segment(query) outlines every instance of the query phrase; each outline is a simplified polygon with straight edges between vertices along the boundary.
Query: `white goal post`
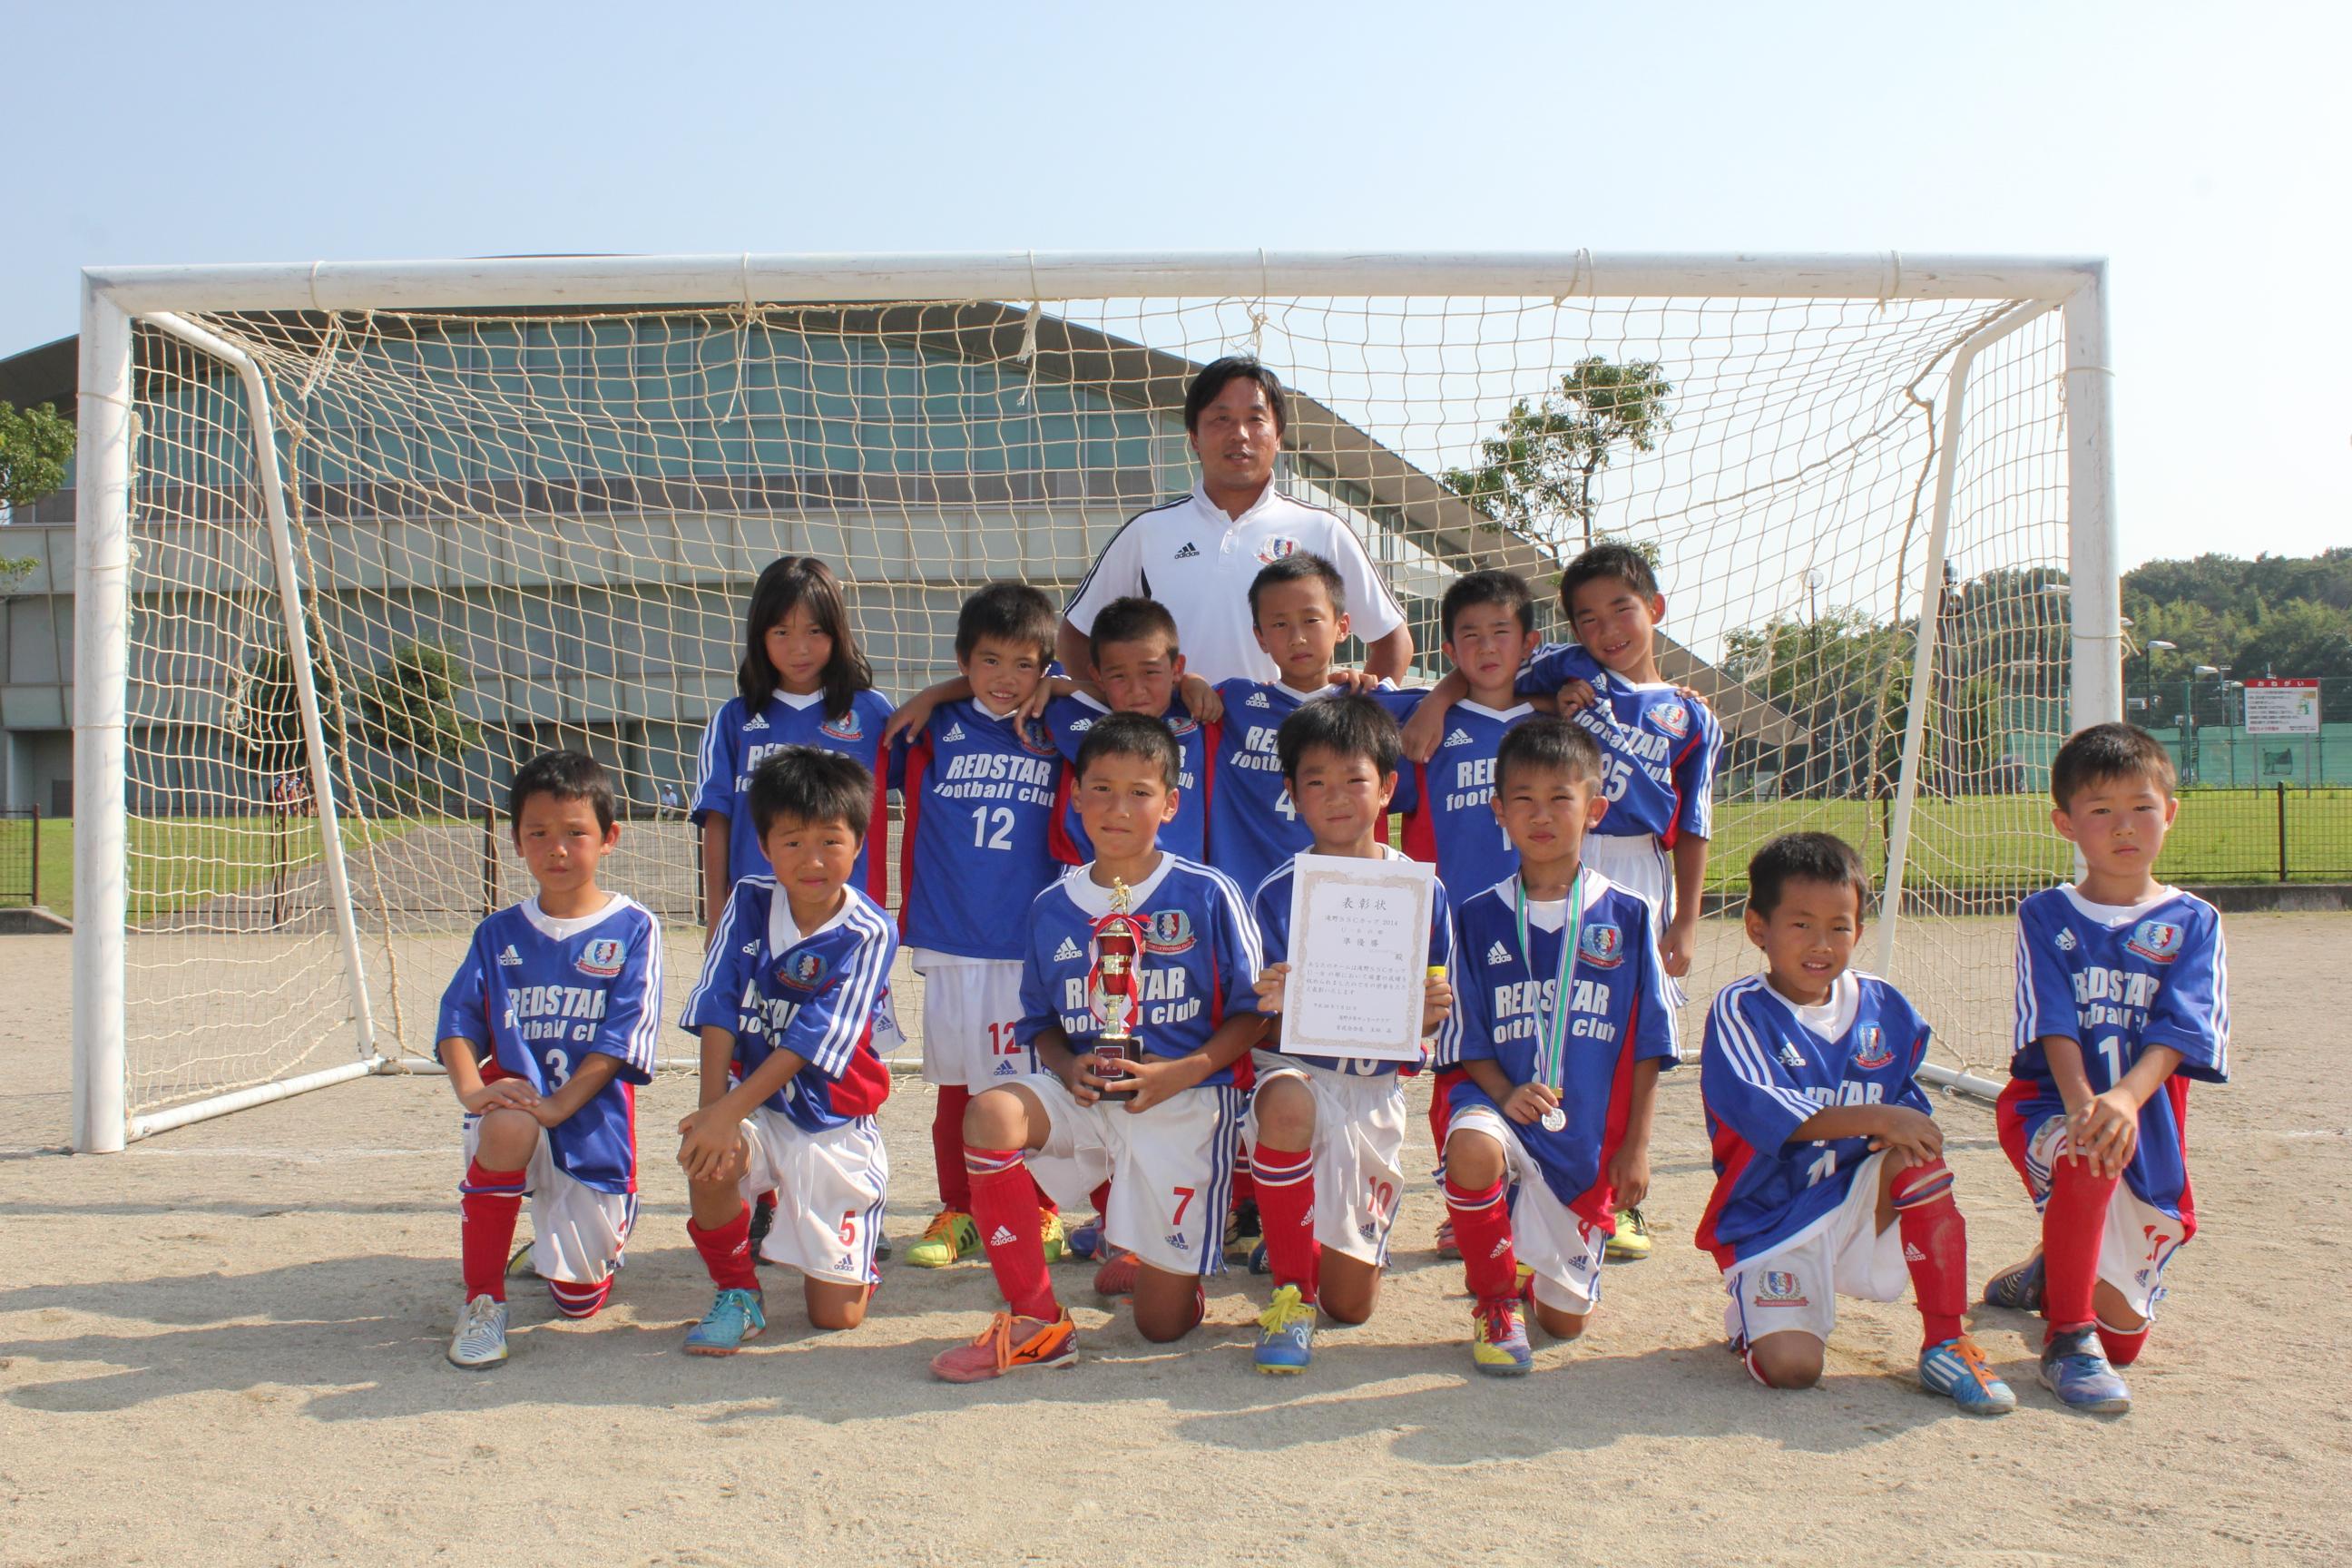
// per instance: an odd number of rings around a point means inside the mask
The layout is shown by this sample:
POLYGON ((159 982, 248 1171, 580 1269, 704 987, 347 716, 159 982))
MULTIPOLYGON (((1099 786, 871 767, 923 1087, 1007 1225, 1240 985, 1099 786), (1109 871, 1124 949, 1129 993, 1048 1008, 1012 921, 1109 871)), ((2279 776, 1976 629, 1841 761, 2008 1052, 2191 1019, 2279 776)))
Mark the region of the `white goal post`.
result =
POLYGON ((712 697, 731 689, 744 562, 802 549, 834 560, 894 696, 924 683, 959 593, 991 574, 1067 585, 1125 515, 1184 482, 1181 379, 1217 353, 1257 349, 1295 395, 1285 479, 1343 512, 1410 589, 1419 666, 1442 670, 1433 616, 1444 579, 1471 565, 1513 565, 1547 598, 1559 563, 1597 532, 1656 547, 1668 594, 1669 676, 1717 693, 1743 731, 1724 805, 1746 833, 1818 824, 1869 837, 1883 888, 1873 965, 1931 997, 1949 1083, 1979 1092, 2008 1030, 2006 904, 2052 873, 2025 829, 2055 735, 2124 714, 2104 263, 2098 259, 1903 256, 1254 253, 612 257, 89 268, 83 275, 76 552, 73 1147, 84 1152, 432 1056, 433 968, 476 894, 498 896, 496 827, 475 819, 503 787, 509 751, 577 733, 624 757, 661 844, 680 832, 670 795, 712 697), (1516 414, 1555 412, 1591 434, 1573 509, 1536 517, 1475 502, 1465 482, 1516 414), (363 716, 406 671, 463 731, 446 750, 363 716), (1619 421, 1576 378, 1637 363, 1660 384, 1655 422, 1619 421), (284 731, 253 741, 262 661, 286 677, 284 731))

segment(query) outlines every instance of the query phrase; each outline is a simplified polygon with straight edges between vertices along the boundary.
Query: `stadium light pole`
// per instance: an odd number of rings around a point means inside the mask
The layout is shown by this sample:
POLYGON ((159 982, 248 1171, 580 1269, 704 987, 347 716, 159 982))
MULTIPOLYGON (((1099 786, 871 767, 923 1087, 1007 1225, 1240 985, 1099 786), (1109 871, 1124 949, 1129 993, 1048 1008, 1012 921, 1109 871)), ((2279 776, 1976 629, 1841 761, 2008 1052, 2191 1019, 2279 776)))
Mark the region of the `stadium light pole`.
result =
POLYGON ((2153 654, 2155 650, 2177 651, 2178 645, 2169 639, 2150 639, 2141 649, 2140 656, 2143 666, 2143 696, 2141 700, 2142 713, 2153 718, 2156 698, 2153 686, 2153 654))

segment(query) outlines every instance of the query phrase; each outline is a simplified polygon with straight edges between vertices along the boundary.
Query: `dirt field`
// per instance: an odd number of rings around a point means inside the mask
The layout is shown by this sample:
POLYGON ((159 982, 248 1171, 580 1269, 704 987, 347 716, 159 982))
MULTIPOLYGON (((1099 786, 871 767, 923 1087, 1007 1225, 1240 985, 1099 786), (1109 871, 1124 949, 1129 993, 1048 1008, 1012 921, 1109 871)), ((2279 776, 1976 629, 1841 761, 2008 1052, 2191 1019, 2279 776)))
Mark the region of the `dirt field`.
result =
MULTIPOLYGON (((560 1325, 536 1286, 518 1286, 513 1361, 490 1373, 459 1373, 440 1359, 457 1302, 455 1106, 438 1079, 367 1080, 170 1134, 109 1159, 60 1158, 68 1111, 68 956, 63 938, 0 942, 0 1563, 512 1561, 609 1564, 769 1562, 1758 1562, 2340 1563, 2352 1554, 2352 1409, 2340 1356, 2352 1337, 2352 1233, 2340 1197, 2352 1182, 2352 1027, 2310 977, 2343 973, 2352 921, 2291 915, 2231 920, 2237 1082, 2196 1095, 2192 1153, 2204 1233, 2169 1271, 2175 1291, 2119 1423, 2068 1415, 2034 1384, 2024 1318, 1982 1310, 1973 1325, 2024 1405, 2002 1422, 1973 1423, 1914 1386, 1916 1317, 1907 1306, 1847 1305, 1822 1388, 1798 1395, 1756 1389, 1722 1349, 1715 1269, 1688 1242, 1708 1186, 1694 1071, 1669 1078, 1658 1129, 1655 1257, 1609 1271, 1607 1301, 1585 1342, 1540 1347, 1534 1378, 1498 1384, 1470 1373, 1459 1271, 1427 1250, 1440 1208, 1426 1182, 1410 1194, 1381 1313, 1366 1328, 1324 1333, 1309 1376, 1279 1382, 1253 1375, 1245 1349, 1265 1282, 1230 1275, 1213 1288, 1208 1327, 1175 1349, 1148 1347, 1088 1294, 1078 1267, 1056 1272, 1087 1334, 1079 1367, 959 1392, 926 1376, 928 1356, 978 1327, 993 1297, 984 1265, 929 1275, 892 1266, 867 1326, 831 1338, 791 1327, 798 1291, 772 1279, 772 1333, 733 1362, 689 1361, 677 1344, 708 1300, 667 1138, 693 1088, 667 1077, 640 1101, 649 1173, 638 1244, 605 1314, 560 1325)), ((1978 1279, 2029 1246, 2032 1215, 1992 1139, 1990 1112, 1960 1101, 1945 1109, 1978 1279)), ((906 1079, 883 1117, 898 1162, 890 1228, 903 1243, 929 1215, 928 1093, 906 1079)))

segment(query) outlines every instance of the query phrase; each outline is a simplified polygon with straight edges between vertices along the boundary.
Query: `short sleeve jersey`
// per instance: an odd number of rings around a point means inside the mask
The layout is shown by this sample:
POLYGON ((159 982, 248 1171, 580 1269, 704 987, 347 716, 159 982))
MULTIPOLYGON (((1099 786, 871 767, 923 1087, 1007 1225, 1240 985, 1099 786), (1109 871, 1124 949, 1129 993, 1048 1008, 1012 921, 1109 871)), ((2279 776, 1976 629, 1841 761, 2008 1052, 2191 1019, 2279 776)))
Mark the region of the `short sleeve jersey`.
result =
MULTIPOLYGON (((1143 922, 1147 935, 1135 966, 1142 1011, 1132 1027, 1144 1056, 1173 1058, 1201 1049, 1230 1013, 1254 1011, 1255 977, 1264 966, 1258 936, 1241 889, 1219 870, 1163 852, 1157 868, 1130 890, 1130 912, 1143 922)), ((1018 1039, 1031 1046, 1048 1026, 1060 1026, 1074 1053, 1083 1054, 1102 1026, 1087 1006, 1087 988, 1096 922, 1109 913, 1111 890, 1094 884, 1089 866, 1073 868, 1037 897, 1026 922, 1018 1039)), ((1204 1084, 1231 1083, 1231 1068, 1208 1076, 1204 1084)))
POLYGON ((846 888, 842 910, 813 931, 801 932, 773 877, 753 877, 736 884, 680 1022, 689 1034, 714 1026, 735 1035, 737 1072, 747 1079, 778 1050, 792 1052, 804 1063, 765 1103, 804 1131, 820 1132, 874 1114, 889 1094, 890 1076, 873 1047, 873 1028, 887 1000, 888 977, 898 943, 887 914, 854 887, 846 888))
POLYGON ((1404 625, 1404 615, 1355 533, 1337 513, 1291 499, 1271 484, 1239 519, 1231 519, 1197 487, 1188 497, 1138 513, 1111 539, 1068 601, 1065 616, 1079 632, 1090 631, 1100 610, 1117 598, 1141 595, 1165 603, 1177 622, 1189 668, 1213 685, 1236 677, 1273 682, 1279 669, 1255 643, 1247 591, 1254 576, 1266 564, 1300 552, 1320 555, 1339 570, 1354 633, 1370 643, 1404 625))
MULTIPOLYGON (((1481 890, 1517 874, 1519 856, 1492 809, 1497 749, 1504 735, 1535 712, 1528 703, 1499 710, 1465 700, 1449 709, 1447 730, 1435 753, 1426 763, 1404 762, 1394 805, 1402 816, 1402 847, 1412 858, 1435 864, 1441 879, 1457 890, 1481 890)), ((1377 700, 1402 724, 1427 693, 1419 690, 1376 693, 1377 700)))
POLYGON ((1245 888, 1255 889, 1270 872, 1312 844, 1312 832, 1298 816, 1283 777, 1276 741, 1282 721, 1302 705, 1346 689, 1336 685, 1313 693, 1301 693, 1278 681, 1234 679, 1216 687, 1223 704, 1223 717, 1210 731, 1208 844, 1216 865, 1245 888))
POLYGON ((1595 834, 1609 837, 1651 835, 1668 849, 1685 834, 1702 840, 1712 837, 1712 786, 1723 741, 1719 721, 1705 704, 1685 698, 1670 684, 1631 682, 1602 668, 1580 644, 1549 644, 1539 649, 1519 674, 1517 690, 1528 695, 1554 693, 1570 679, 1582 679, 1593 687, 1600 700, 1570 716, 1602 749, 1608 810, 1595 834))
POLYGON ((2193 1225, 2193 1208, 2185 1155, 2186 1080, 2227 1081, 2229 1034, 2225 945, 2219 911, 2196 895, 2168 888, 2147 904, 2127 909, 2093 904, 2064 885, 2030 896, 2020 905, 2016 986, 2018 1016, 2011 1084, 2002 1108, 2031 1123, 2064 1110, 2041 1041, 2052 1036, 2076 1040, 2092 1091, 2103 1094, 2127 1074, 2147 1049, 2162 1046, 2180 1052, 2182 1061, 2164 1087, 2142 1104, 2138 1143, 2123 1180, 2142 1201, 2193 1225))
POLYGON ((436 1039, 464 1039, 472 1045, 486 1080, 520 1079, 543 1097, 562 1089, 590 1053, 613 1056, 622 1064, 613 1080, 546 1136, 557 1166, 590 1188, 616 1194, 636 1191, 634 1088, 652 1080, 662 1009, 662 939, 658 919, 633 900, 616 894, 601 912, 562 921, 543 914, 535 899, 498 911, 478 924, 464 958, 441 998, 436 1039))
MULTIPOLYGON (((1555 1197, 1588 1222, 1613 1234, 1614 1191, 1606 1182, 1607 1166, 1624 1139, 1635 1063, 1654 1058, 1665 1071, 1676 1063, 1675 1021, 1648 903, 1585 867, 1577 947, 1567 980, 1560 1110, 1566 1125, 1554 1131, 1535 1123, 1513 1126, 1555 1197)), ((1516 877, 1467 898, 1457 906, 1452 975, 1455 1006, 1438 1035, 1437 1062, 1442 1068, 1490 1059, 1514 1086, 1537 1080, 1546 1031, 1559 1026, 1560 968, 1570 900, 1529 904, 1524 944, 1519 928, 1519 883, 1516 877)), ((1454 1110, 1483 1104, 1500 1110, 1474 1080, 1464 1079, 1451 1092, 1454 1110)))
MULTIPOLYGON (((1109 712, 1103 705, 1078 693, 1051 702, 1044 717, 1064 761, 1057 780, 1057 799, 1051 841, 1054 858, 1066 865, 1084 864, 1093 859, 1093 849, 1077 812, 1076 763, 1078 750, 1096 721, 1109 712)), ((1203 784, 1207 777, 1208 731, 1179 700, 1161 716, 1179 749, 1178 807, 1176 816, 1158 830, 1157 844, 1164 850, 1198 861, 1205 856, 1207 807, 1203 784)))
POLYGON ((1017 725, 1014 716, 996 716, 974 700, 940 704, 906 752, 902 787, 905 808, 901 853, 901 931, 908 945, 950 959, 1019 961, 1029 905, 1057 872, 1050 840, 1061 759, 1054 742, 1041 727, 1017 725))
MULTIPOLYGON (((1252 900, 1265 964, 1286 962, 1296 859, 1277 867, 1260 885, 1252 900)), ((1336 1071, 1367 1077, 1419 1072, 1421 1065, 1380 1058, 1328 1057, 1285 1050, 1274 1036, 1265 1044, 1291 1059, 1336 1071)), ((1434 882, 1427 965, 1451 970, 1453 942, 1453 920, 1447 894, 1441 878, 1434 882)), ((1383 858, 1407 858, 1386 845, 1381 846, 1383 858)))
POLYGON ((878 775, 873 815, 853 873, 852 882, 882 902, 887 862, 887 804, 878 762, 880 734, 894 709, 879 693, 867 689, 856 692, 846 713, 837 720, 826 713, 821 695, 774 694, 761 712, 751 714, 740 695, 730 699, 711 720, 701 743, 692 815, 697 823, 714 814, 729 821, 729 882, 771 872, 749 805, 750 777, 762 758, 789 745, 808 745, 852 756, 878 775))
POLYGON ((1928 1044, 1929 1028, 1899 991, 1875 975, 1849 971, 1833 983, 1838 1017, 1851 1019, 1835 1039, 1818 1032, 1759 974, 1724 986, 1710 1009, 1702 1049, 1701 1087, 1716 1184, 1696 1238, 1725 1268, 1800 1240, 1840 1206, 1870 1152, 1866 1137, 1793 1142, 1795 1131, 1816 1113, 1840 1105, 1894 1104, 1931 1114, 1916 1076, 1928 1044))

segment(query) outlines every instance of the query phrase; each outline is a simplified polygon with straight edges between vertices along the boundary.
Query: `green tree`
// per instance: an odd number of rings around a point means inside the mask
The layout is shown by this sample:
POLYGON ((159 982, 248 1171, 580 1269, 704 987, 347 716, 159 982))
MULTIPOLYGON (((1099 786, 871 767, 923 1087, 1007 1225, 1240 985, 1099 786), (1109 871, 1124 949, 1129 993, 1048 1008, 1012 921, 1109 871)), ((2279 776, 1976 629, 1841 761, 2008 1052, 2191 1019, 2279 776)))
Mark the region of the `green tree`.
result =
POLYGON ((1790 716, 1802 738, 1794 755, 1780 758, 1781 787, 1786 793, 1831 797, 1869 796, 1886 793, 1896 771, 1913 637, 1910 623, 1885 624, 1853 608, 1835 607, 1806 619, 1777 618, 1759 626, 1734 629, 1726 639, 1722 668, 1727 675, 1767 697, 1790 716))
POLYGON ((43 404, 21 410, 0 400, 0 510, 31 503, 58 489, 64 483, 67 464, 76 449, 76 432, 73 424, 57 414, 52 405, 43 404))
POLYGON ((1673 426, 1668 401, 1673 390, 1657 362, 1635 361, 1619 364, 1597 355, 1580 360, 1539 402, 1517 401, 1495 435, 1481 438, 1476 459, 1468 468, 1448 469, 1442 482, 1484 515, 1525 538, 1560 548, 1571 524, 1580 529, 1583 548, 1594 543, 1595 481, 1620 447, 1648 453, 1673 426))
POLYGON ((394 785, 420 805, 437 805, 442 793, 436 763, 458 756, 479 742, 479 726, 463 719, 457 708, 457 693, 472 685, 469 672, 449 649, 435 644, 410 642, 396 647, 380 668, 361 680, 357 695, 361 734, 370 742, 406 761, 411 770, 408 778, 394 785))
MULTIPOLYGON (((308 754, 303 733, 294 662, 281 640, 273 640, 257 647, 242 666, 231 692, 226 721, 244 763, 267 782, 286 774, 307 773, 308 754)), ((327 667, 313 665, 313 685, 331 750, 341 742, 340 705, 332 676, 327 667)), ((315 641, 320 632, 314 622, 310 633, 315 641)))

